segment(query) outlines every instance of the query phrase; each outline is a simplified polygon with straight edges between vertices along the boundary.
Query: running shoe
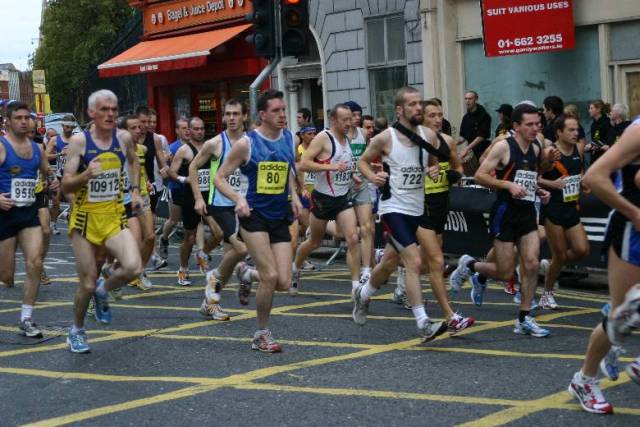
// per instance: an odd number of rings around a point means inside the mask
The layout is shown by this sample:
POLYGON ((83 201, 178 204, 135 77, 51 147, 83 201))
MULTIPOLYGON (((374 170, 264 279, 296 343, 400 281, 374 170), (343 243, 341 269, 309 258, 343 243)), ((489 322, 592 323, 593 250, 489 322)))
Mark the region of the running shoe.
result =
POLYGON ((138 289, 142 291, 146 291, 150 290, 153 286, 150 280, 146 274, 142 273, 138 278, 137 282, 136 280, 136 285, 138 289))
POLYGON ((608 353, 601 361, 599 366, 603 374, 611 380, 614 381, 618 380, 619 376, 619 369, 618 362, 619 356, 625 353, 625 351, 622 347, 618 346, 612 346, 608 353))
POLYGON ((452 272, 457 268, 452 265, 448 264, 446 264, 443 269, 443 278, 447 279, 452 273, 452 272))
POLYGON ((402 267, 397 268, 396 286, 399 288, 404 292, 405 288, 405 269, 402 267))
POLYGON ((452 336, 453 335, 458 332, 462 331, 467 328, 473 326, 476 320, 472 317, 465 317, 458 313, 454 313, 448 321, 447 326, 448 330, 452 336))
MULTIPOLYGON (((539 271, 540 273, 544 278, 546 282, 546 276, 548 272, 551 262, 549 259, 542 259, 540 262, 539 267, 539 271)), ((558 291, 559 287, 559 283, 557 280, 554 283, 554 285, 553 289, 558 291)))
POLYGON ((88 344, 86 333, 84 331, 73 333, 70 328, 66 341, 71 352, 76 353, 90 353, 90 348, 88 344))
POLYGON ((313 271, 317 269, 317 267, 311 262, 307 260, 306 259, 303 263, 302 268, 300 268, 304 271, 313 271))
POLYGON ((609 314, 609 319, 607 323, 607 334, 612 344, 620 345, 629 334, 635 329, 640 328, 640 284, 637 284, 626 293, 624 302, 609 314))
POLYGON ((608 317, 609 312, 611 307, 611 303, 607 302, 601 309, 601 314, 606 317, 608 317))
POLYGON ((392 302, 399 305, 403 305, 405 300, 406 300, 406 293, 401 289, 397 287, 396 287, 393 293, 391 298, 392 302))
POLYGON ((629 375, 630 379, 634 381, 636 384, 640 385, 640 358, 637 358, 637 359, 629 364, 626 369, 626 373, 629 375))
POLYGON ((353 295, 354 307, 352 313, 352 317, 355 323, 359 325, 364 325, 367 320, 368 309, 369 305, 369 301, 363 302, 361 298, 361 292, 365 285, 361 284, 353 291, 353 295))
POLYGON ((189 275, 189 271, 181 270, 179 270, 177 274, 177 285, 180 286, 191 286, 191 283, 189 275))
POLYGON ((118 301, 123 299, 123 293, 122 288, 117 288, 109 292, 109 295, 113 301, 118 301))
MULTIPOLYGON (((513 298, 513 302, 518 305, 521 304, 521 292, 519 291, 517 291, 514 296, 513 298)), ((534 297, 532 301, 531 302, 531 310, 534 310, 538 308, 539 306, 536 298, 534 297)))
POLYGON ((241 305, 248 305, 250 297, 251 291, 251 280, 247 278, 249 267, 245 262, 240 262, 236 269, 236 275, 238 279, 239 283, 238 295, 239 301, 241 305))
POLYGON ((282 347, 274 340, 270 331, 271 330, 258 330, 254 335, 252 345, 252 349, 268 353, 277 353, 282 351, 282 347))
POLYGON ((109 278, 113 273, 112 266, 112 264, 110 264, 104 263, 101 269, 101 273, 103 277, 105 280, 109 278))
MULTIPOLYGON (((108 295, 101 296, 98 292, 94 292, 95 310, 95 316, 96 320, 105 325, 110 324, 112 319, 112 316, 108 301, 108 295)), ((102 286, 105 279, 99 278, 97 282, 97 287, 102 286)))
POLYGON ((613 408, 611 404, 606 401, 599 386, 599 381, 595 378, 587 378, 582 375, 581 372, 576 372, 573 377, 568 388, 568 392, 572 395, 577 398, 580 404, 585 411, 598 414, 609 414, 613 413, 613 408))
POLYGON ((554 310, 558 309, 558 305, 554 297, 554 295, 553 291, 544 291, 543 294, 540 299, 540 303, 539 304, 542 309, 549 309, 554 310))
POLYGON ((449 278, 449 282, 451 287, 452 292, 457 293, 462 287, 465 282, 469 276, 471 272, 467 265, 470 262, 474 260, 474 258, 470 256, 465 254, 460 257, 457 268, 454 270, 449 278))
POLYGON ((52 284, 51 280, 46 273, 46 272, 43 265, 40 278, 40 285, 43 286, 47 286, 52 284))
POLYGON ((376 264, 379 264, 381 261, 384 255, 384 249, 376 249, 374 253, 374 259, 376 264))
POLYGON ((56 223, 54 223, 51 228, 51 233, 54 235, 60 235, 60 232, 57 227, 56 223))
POLYGON ((136 288, 140 288, 141 284, 140 285, 141 280, 140 277, 136 277, 128 283, 128 286, 131 287, 136 288))
POLYGON ((151 258, 152 270, 155 271, 159 270, 168 266, 168 264, 167 260, 159 256, 153 255, 151 258))
POLYGON ((169 240, 161 237, 159 243, 159 253, 160 257, 166 260, 168 258, 169 240))
POLYGON ((429 319, 427 319, 422 327, 418 329, 420 338, 422 343, 430 342, 440 335, 447 331, 448 327, 447 322, 441 321, 435 322, 429 319))
POLYGON ((37 326, 35 322, 33 322, 31 318, 26 318, 19 323, 19 334, 31 338, 42 338, 43 336, 42 332, 37 326))
POLYGON ((206 297, 202 303, 200 309, 200 313, 204 316, 209 317, 213 320, 226 321, 230 319, 229 315, 223 311, 219 303, 208 303, 206 297))
POLYGON ((201 273, 205 274, 209 268, 208 263, 208 258, 206 254, 201 250, 199 250, 195 252, 196 263, 201 273))
POLYGON ((86 315, 90 317, 95 317, 95 303, 93 298, 92 297, 89 301, 88 307, 87 308, 86 315))
POLYGON ((515 286, 516 282, 515 278, 512 278, 507 281, 504 282, 504 292, 509 295, 515 295, 517 291, 516 290, 515 286))
POLYGON ((539 326, 536 322, 534 318, 530 316, 526 316, 525 321, 521 323, 517 318, 515 324, 514 333, 524 335, 530 335, 534 337, 540 337, 538 338, 546 337, 550 335, 550 331, 539 326))
POLYGON ((487 287, 486 283, 482 284, 479 280, 479 275, 480 274, 476 273, 471 276, 472 287, 470 292, 470 296, 472 301, 477 307, 481 307, 483 302, 483 295, 487 287))
POLYGON ((288 291, 289 295, 293 296, 297 296, 298 294, 299 287, 300 281, 300 270, 296 270, 292 272, 292 280, 288 291))
POLYGON ((220 299, 219 295, 214 294, 220 294, 222 288, 221 283, 216 276, 213 270, 206 272, 206 277, 205 296, 207 303, 218 303, 220 299))
POLYGON ((360 277, 359 282, 360 284, 364 284, 369 281, 371 274, 370 272, 365 273, 363 272, 360 277))

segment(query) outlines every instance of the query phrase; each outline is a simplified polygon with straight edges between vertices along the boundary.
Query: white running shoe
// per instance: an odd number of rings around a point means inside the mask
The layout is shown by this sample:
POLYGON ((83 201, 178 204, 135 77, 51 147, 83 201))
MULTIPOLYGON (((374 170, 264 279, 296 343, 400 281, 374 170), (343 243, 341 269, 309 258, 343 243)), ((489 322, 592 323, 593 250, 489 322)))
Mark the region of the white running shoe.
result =
POLYGON ((590 378, 584 377, 580 372, 576 372, 573 377, 568 388, 568 392, 572 395, 577 398, 580 404, 585 411, 598 414, 608 414, 613 413, 613 408, 611 404, 606 401, 599 386, 599 381, 595 378, 590 378))
POLYGON ((469 255, 465 254, 459 258, 457 268, 453 271, 449 278, 449 282, 452 290, 455 294, 461 289, 464 283, 468 278, 471 272, 467 265, 467 264, 475 259, 469 255))
POLYGON ((550 331, 539 326, 536 322, 534 318, 530 316, 526 316, 525 321, 521 322, 517 318, 515 324, 514 333, 524 335, 529 335, 540 338, 546 337, 550 335, 550 331))
POLYGON ((624 302, 611 313, 607 325, 607 334, 612 344, 621 345, 625 338, 631 334, 632 330, 640 328, 640 284, 637 284, 626 293, 624 302))
POLYGON ((544 291, 540 299, 539 306, 543 309, 549 309, 554 310, 558 309, 558 305, 554 297, 554 295, 553 291, 544 291))

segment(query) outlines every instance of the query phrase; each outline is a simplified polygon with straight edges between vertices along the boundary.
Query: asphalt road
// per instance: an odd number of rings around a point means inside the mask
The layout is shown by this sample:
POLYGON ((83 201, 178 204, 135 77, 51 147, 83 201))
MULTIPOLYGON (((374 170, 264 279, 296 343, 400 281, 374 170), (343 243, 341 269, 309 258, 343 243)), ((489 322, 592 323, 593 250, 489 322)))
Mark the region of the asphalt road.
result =
MULTIPOLYGON (((469 303, 468 288, 455 298, 455 308, 478 319, 474 327, 452 338, 447 334, 427 345, 418 343, 412 313, 390 302, 391 286, 384 288, 371 305, 369 321, 363 328, 351 322, 350 283, 343 263, 327 267, 317 258, 321 270, 304 273, 299 297, 276 294, 271 329, 284 348, 284 353, 269 355, 251 351, 249 343, 256 325, 254 298, 248 307, 238 305, 235 282, 223 292, 223 307, 233 316, 230 322, 208 321, 198 313, 204 286, 203 276, 192 271, 193 287, 177 287, 173 270, 152 274, 154 288, 146 293, 127 287, 124 300, 113 305, 113 323, 106 327, 87 321, 92 354, 83 355, 70 354, 63 341, 72 316, 72 297, 77 281, 68 238, 55 236, 45 267, 55 283, 43 288, 33 317, 47 334, 38 342, 16 335, 23 275, 18 273, 15 289, 0 289, 0 427, 26 424, 51 425, 289 425, 401 425, 405 426, 476 425, 640 425, 639 388, 624 375, 616 382, 602 382, 617 414, 609 417, 584 413, 565 390, 572 375, 579 368, 591 328, 598 322, 600 309, 606 301, 605 294, 565 288, 558 292, 559 311, 537 311, 538 322, 551 328, 552 337, 544 339, 516 336, 512 331, 517 308, 496 284, 488 290, 482 309, 469 303)), ((428 313, 436 318, 442 315, 425 283, 428 313)), ((638 339, 630 340, 625 361, 640 353, 638 339)), ((176 266, 177 249, 171 246, 169 262, 176 266)))

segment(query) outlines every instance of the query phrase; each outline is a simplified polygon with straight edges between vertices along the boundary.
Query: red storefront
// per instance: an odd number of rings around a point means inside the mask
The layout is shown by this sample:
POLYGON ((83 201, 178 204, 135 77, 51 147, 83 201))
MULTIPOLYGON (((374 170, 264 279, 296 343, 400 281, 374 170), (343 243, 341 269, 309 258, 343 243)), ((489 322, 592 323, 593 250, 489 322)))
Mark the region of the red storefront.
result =
POLYGON ((97 67, 102 78, 145 73, 148 78, 148 105, 157 109, 159 131, 171 140, 175 137, 175 121, 180 117, 199 116, 205 121, 207 137, 212 136, 222 130, 222 106, 226 100, 233 97, 248 100, 248 88, 267 62, 255 56, 254 48, 245 41, 245 36, 252 26, 244 20, 252 7, 250 0, 129 0, 130 5, 140 9, 143 14, 144 36, 138 44, 97 67))

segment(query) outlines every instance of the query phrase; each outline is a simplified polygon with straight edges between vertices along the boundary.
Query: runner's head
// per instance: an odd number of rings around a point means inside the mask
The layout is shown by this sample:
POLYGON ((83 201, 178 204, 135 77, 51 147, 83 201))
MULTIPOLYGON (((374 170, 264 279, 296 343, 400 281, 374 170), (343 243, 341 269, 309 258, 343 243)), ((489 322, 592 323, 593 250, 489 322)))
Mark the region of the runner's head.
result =
POLYGON ((77 125, 76 121, 74 116, 69 114, 64 116, 62 122, 62 128, 64 137, 68 139, 72 136, 73 131, 77 125))
POLYGON ((329 115, 331 122, 331 128, 334 133, 338 136, 344 138, 347 134, 351 126, 352 122, 352 113, 350 108, 347 105, 339 103, 341 104, 337 104, 330 110, 329 115))
POLYGON ((123 118, 121 122, 121 129, 127 130, 131 135, 133 142, 137 144, 142 142, 143 137, 144 133, 140 124, 138 117, 134 115, 130 115, 123 118))
POLYGON ((424 102, 424 118, 423 125, 435 131, 439 131, 442 129, 443 119, 443 114, 441 104, 434 99, 430 99, 425 101, 424 102))
POLYGON ((362 128, 364 132, 365 138, 367 142, 372 138, 375 129, 374 122, 374 118, 370 115, 363 115, 362 118, 362 128))
POLYGON ((35 122, 32 120, 30 111, 28 107, 25 103, 17 101, 12 101, 6 108, 6 130, 18 138, 24 138, 29 133, 29 127, 33 121, 34 131, 35 129, 35 122))
POLYGON ((47 128, 46 135, 47 139, 50 139, 57 136, 57 133, 55 129, 53 128, 49 128, 48 130, 47 128))
POLYGON ((261 125, 274 130, 284 129, 286 126, 286 106, 283 93, 273 89, 271 89, 264 92, 258 97, 257 104, 257 109, 261 125))
POLYGON ((535 140, 540 128, 540 116, 537 108, 525 103, 521 103, 515 107, 512 116, 513 130, 523 139, 529 142, 531 142, 535 140))
POLYGON ((201 143, 205 140, 205 128, 203 120, 198 117, 192 117, 189 121, 189 126, 191 138, 192 142, 201 143))
POLYGON ((300 135, 302 143, 305 147, 309 145, 309 144, 313 139, 316 135, 317 133, 316 129, 312 126, 307 126, 309 127, 305 127, 300 130, 300 135))
POLYGON ((362 118, 362 108, 357 102, 353 101, 348 101, 344 104, 351 110, 352 114, 352 125, 351 123, 352 128, 360 127, 361 126, 362 118))
POLYGON ((236 98, 232 98, 225 102, 224 110, 224 114, 223 121, 225 122, 227 129, 233 132, 244 129, 244 123, 247 118, 247 113, 245 104, 236 98))
POLYGON ((419 91, 412 87, 407 86, 398 90, 395 97, 395 108, 396 116, 400 123, 406 126, 409 125, 413 127, 420 125, 423 121, 423 116, 422 97, 419 91))
POLYGON ((569 116, 561 115, 556 118, 554 125, 554 130, 556 134, 558 141, 574 145, 578 143, 579 126, 578 121, 574 118, 569 116))
POLYGON ((189 142, 191 138, 191 132, 189 126, 189 120, 185 118, 181 118, 176 121, 176 131, 177 137, 180 141, 185 142, 189 142))
POLYGON ((149 116, 148 127, 148 131, 152 132, 156 132, 157 126, 157 113, 153 108, 149 108, 149 116))
POLYGON ((88 101, 88 113, 92 120, 96 130, 101 131, 113 130, 116 126, 116 122, 118 114, 118 100, 116 95, 112 91, 103 89, 95 92, 90 95, 88 101))
POLYGON ((30 140, 34 140, 36 136, 36 129, 37 125, 35 119, 31 115, 30 118, 28 128, 27 136, 30 140))
POLYGON ((151 113, 149 108, 145 106, 140 106, 135 109, 135 114, 138 118, 144 134, 145 133, 151 131, 150 126, 150 117, 151 113))
POLYGON ((547 121, 551 121, 560 116, 563 112, 564 104, 561 98, 557 96, 547 96, 543 101, 543 109, 545 117, 547 121))

